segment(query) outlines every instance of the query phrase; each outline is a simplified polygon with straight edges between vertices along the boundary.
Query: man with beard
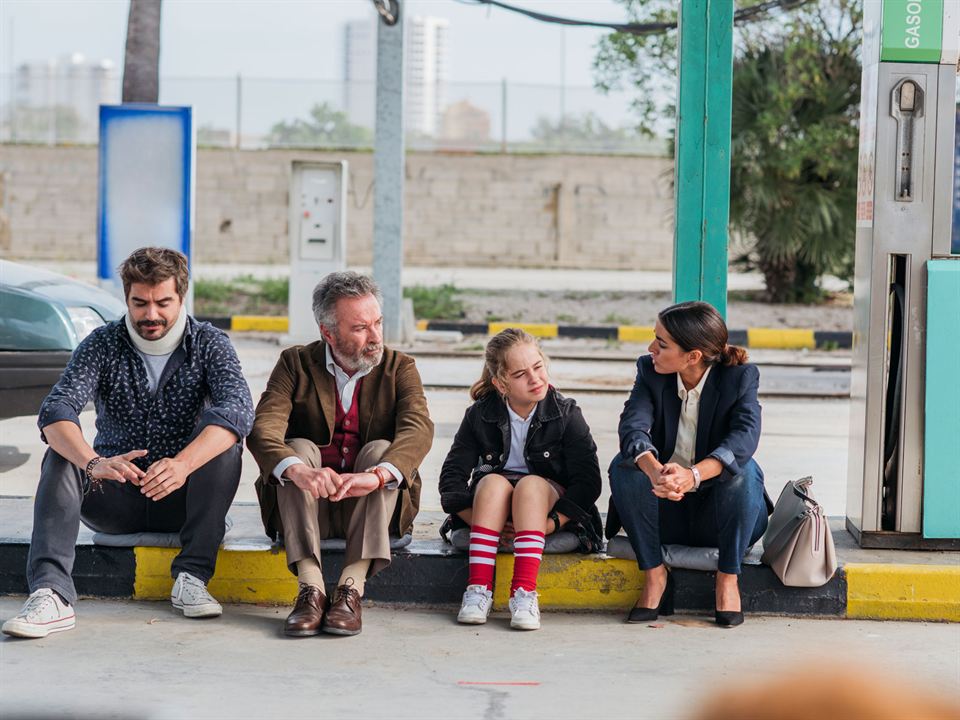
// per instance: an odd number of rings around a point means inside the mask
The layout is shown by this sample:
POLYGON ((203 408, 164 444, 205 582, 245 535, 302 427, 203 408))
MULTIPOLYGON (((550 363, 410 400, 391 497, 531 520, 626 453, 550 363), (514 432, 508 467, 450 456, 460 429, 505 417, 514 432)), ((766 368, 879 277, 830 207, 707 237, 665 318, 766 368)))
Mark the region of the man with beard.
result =
POLYGON ((183 303, 188 287, 187 257, 170 249, 147 247, 134 251, 119 268, 128 309, 124 317, 94 330, 75 350, 64 372, 39 409, 38 426, 47 445, 34 507, 34 521, 26 575, 31 593, 19 615, 3 624, 4 634, 35 638, 74 628, 77 593, 71 577, 80 522, 102 533, 179 532, 182 549, 172 563, 172 606, 193 618, 220 616, 222 608, 207 590, 224 534, 224 520, 239 484, 243 440, 253 422, 252 400, 235 351, 225 333, 187 315, 183 303), (97 432, 92 448, 83 436, 78 417, 91 398, 95 402, 97 432))
POLYGON ((411 357, 383 346, 381 296, 373 280, 350 271, 328 274, 313 291, 313 311, 322 339, 283 351, 257 407, 255 423, 247 443, 262 472, 257 487, 265 529, 270 538, 283 537, 288 567, 298 578, 300 590, 283 628, 286 635, 300 637, 320 634, 355 635, 361 631, 361 602, 366 580, 390 564, 390 534, 410 533, 418 509, 421 483, 417 469, 432 444, 433 430, 419 374, 411 357), (321 542, 329 538, 346 538, 346 554, 333 602, 328 605, 321 568, 321 542))

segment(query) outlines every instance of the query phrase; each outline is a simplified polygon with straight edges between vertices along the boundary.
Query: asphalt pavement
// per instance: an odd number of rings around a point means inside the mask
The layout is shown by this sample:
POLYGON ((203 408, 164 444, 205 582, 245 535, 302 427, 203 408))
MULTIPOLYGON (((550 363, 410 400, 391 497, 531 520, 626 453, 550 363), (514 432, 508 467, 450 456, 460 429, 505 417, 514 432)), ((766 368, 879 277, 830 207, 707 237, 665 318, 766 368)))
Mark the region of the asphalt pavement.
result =
MULTIPOLYGON (((624 625, 619 614, 549 613, 538 632, 510 631, 506 614, 495 612, 486 626, 457 626, 452 609, 366 607, 363 632, 355 637, 283 638, 280 629, 287 607, 226 606, 222 619, 191 621, 174 614, 167 602, 81 601, 76 629, 40 640, 2 639, 0 650, 0 717, 161 718, 271 718, 275 717, 426 718, 687 718, 719 690, 763 683, 807 668, 858 673, 880 692, 901 685, 918 696, 960 698, 960 625, 750 616, 742 627, 723 631, 703 616, 679 615, 648 625, 624 625)), ((8 617, 19 608, 21 598, 0 598, 0 617, 8 617)), ((798 697, 812 692, 808 687, 795 687, 798 697)))

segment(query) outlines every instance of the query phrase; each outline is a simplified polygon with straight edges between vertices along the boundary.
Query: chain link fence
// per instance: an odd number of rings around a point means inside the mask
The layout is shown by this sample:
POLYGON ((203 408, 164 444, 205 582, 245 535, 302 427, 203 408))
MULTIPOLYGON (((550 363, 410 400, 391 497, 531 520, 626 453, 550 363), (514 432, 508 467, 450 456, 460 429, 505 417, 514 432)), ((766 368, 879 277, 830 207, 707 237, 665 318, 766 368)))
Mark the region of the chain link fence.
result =
MULTIPOLYGON (((407 149, 432 151, 530 153, 665 154, 666 142, 637 135, 633 128, 628 93, 605 95, 591 87, 520 84, 504 80, 499 83, 439 83, 428 87, 407 87, 405 116, 407 149)), ((237 77, 229 78, 161 78, 161 104, 193 106, 198 146, 249 149, 280 147, 363 149, 373 147, 375 119, 375 83, 237 77)), ((98 104, 120 102, 120 80, 118 75, 85 82, 73 77, 22 73, 15 76, 0 76, 0 142, 56 145, 97 143, 98 104)))

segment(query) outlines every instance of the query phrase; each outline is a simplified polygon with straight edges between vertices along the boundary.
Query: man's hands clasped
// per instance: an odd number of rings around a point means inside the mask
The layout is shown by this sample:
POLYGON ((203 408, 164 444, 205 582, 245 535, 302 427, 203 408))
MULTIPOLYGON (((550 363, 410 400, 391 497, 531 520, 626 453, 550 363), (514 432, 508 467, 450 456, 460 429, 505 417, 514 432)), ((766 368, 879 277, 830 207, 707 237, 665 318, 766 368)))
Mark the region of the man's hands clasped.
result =
POLYGON ((91 478, 98 481, 109 480, 121 483, 129 482, 140 488, 141 493, 155 501, 161 500, 184 485, 190 472, 186 462, 173 458, 163 458, 151 464, 145 472, 132 462, 148 454, 148 450, 133 450, 123 454, 102 459, 90 471, 91 478))
POLYGON ((292 481, 297 487, 309 493, 315 498, 322 498, 335 502, 348 498, 364 496, 380 488, 380 481, 377 475, 371 472, 349 473, 339 474, 329 468, 314 468, 298 463, 287 468, 283 474, 285 479, 292 481))

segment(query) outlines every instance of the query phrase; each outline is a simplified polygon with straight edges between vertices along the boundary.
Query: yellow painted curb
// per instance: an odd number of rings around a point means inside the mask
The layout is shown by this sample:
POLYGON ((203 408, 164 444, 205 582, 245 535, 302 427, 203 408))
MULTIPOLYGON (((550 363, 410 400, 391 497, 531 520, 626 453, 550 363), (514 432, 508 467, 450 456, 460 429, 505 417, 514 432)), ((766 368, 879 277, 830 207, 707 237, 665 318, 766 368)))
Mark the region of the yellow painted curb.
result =
POLYGON ((655 336, 655 330, 653 327, 639 326, 618 326, 618 340, 622 342, 649 342, 653 340, 655 336))
POLYGON ((524 330, 535 337, 550 338, 554 338, 558 336, 558 325, 546 323, 541 324, 533 323, 523 323, 497 322, 488 324, 488 335, 494 335, 508 328, 518 328, 524 330))
POLYGON ((816 349, 815 332, 811 329, 782 329, 760 328, 747 328, 748 348, 792 349, 816 349))
MULTIPOLYGON (((209 586, 211 594, 222 602, 293 604, 299 587, 296 578, 287 568, 285 554, 268 552, 261 550, 226 550, 221 548, 218 556, 217 571, 209 586)), ((135 547, 136 565, 134 591, 134 599, 168 599, 174 581, 170 576, 170 565, 180 548, 135 547)))
POLYGON ((960 622, 960 566, 873 564, 848 564, 844 567, 847 583, 847 614, 848 618, 949 621, 960 622))
POLYGON ((248 331, 277 332, 286 333, 289 329, 289 321, 288 317, 257 316, 233 316, 231 319, 231 330, 236 331, 248 331))
MULTIPOLYGON (((565 555, 544 555, 538 576, 537 589, 539 606, 543 609, 628 609, 634 605, 643 586, 643 578, 635 561, 592 555, 565 555)), ((502 553, 497 555, 495 572, 494 603, 496 608, 502 609, 508 606, 514 559, 512 554, 502 553)))

